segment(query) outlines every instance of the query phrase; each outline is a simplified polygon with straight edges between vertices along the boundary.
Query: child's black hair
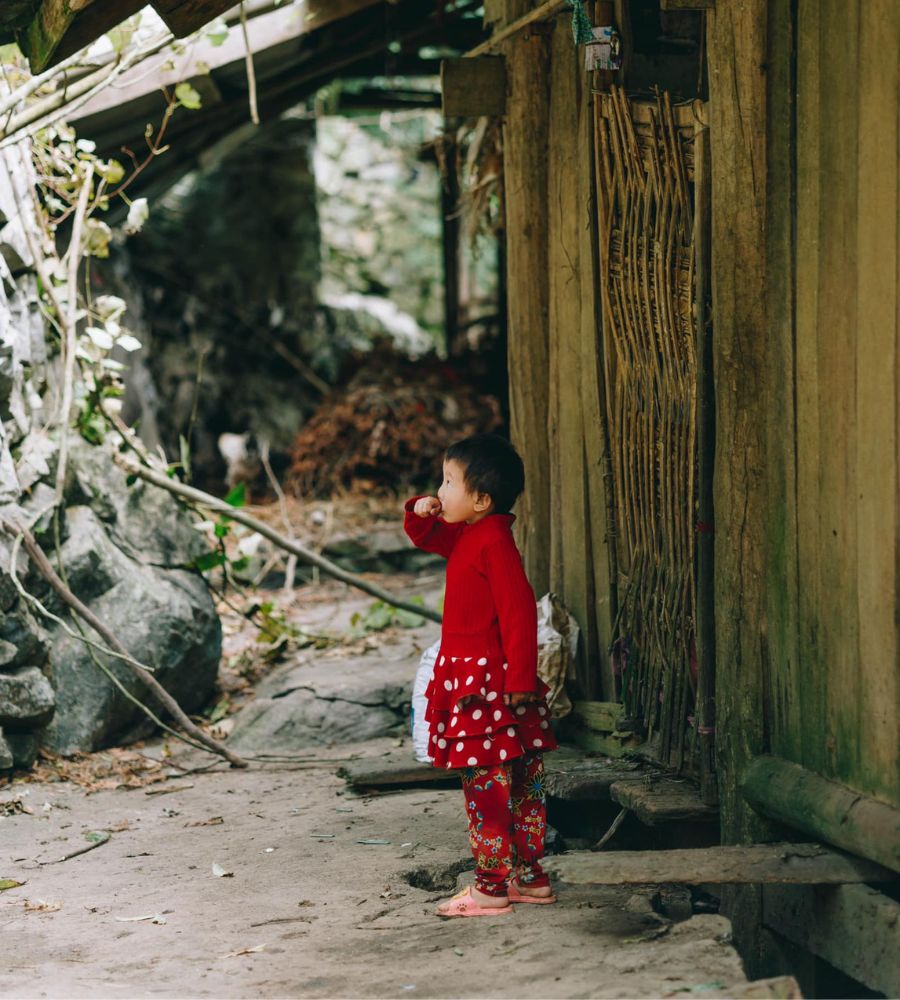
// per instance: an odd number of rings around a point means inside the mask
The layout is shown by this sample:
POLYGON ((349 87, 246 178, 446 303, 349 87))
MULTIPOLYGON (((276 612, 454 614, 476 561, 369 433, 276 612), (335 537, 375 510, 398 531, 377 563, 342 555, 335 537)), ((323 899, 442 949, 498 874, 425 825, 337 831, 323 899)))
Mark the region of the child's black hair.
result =
POLYGON ((508 513, 524 489, 524 466, 521 458, 510 442, 495 434, 484 433, 472 436, 451 445, 445 453, 445 459, 457 462, 463 468, 465 485, 470 492, 488 494, 493 501, 495 513, 508 513))

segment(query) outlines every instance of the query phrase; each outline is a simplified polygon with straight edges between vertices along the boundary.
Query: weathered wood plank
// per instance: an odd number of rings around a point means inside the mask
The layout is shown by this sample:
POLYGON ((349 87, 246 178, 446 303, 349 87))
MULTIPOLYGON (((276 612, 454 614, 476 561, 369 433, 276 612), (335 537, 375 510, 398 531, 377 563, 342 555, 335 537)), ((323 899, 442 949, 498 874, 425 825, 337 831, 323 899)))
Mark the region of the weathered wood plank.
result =
MULTIPOLYGON (((579 234, 581 367, 579 372, 584 448, 584 499, 585 543, 589 569, 587 597, 591 607, 587 621, 581 624, 585 631, 585 653, 588 670, 583 692, 587 697, 614 700, 618 696, 608 651, 612 638, 612 625, 615 613, 615 586, 609 530, 611 511, 607 474, 609 461, 605 411, 601 327, 602 321, 598 235, 599 211, 595 170, 595 102, 593 87, 602 85, 602 75, 588 72, 579 58, 578 65, 580 78, 578 125, 577 204, 576 222, 579 234)), ((596 3, 594 14, 595 23, 609 17, 612 4, 596 3)))
POLYGON ((742 801, 733 778, 753 755, 764 749, 766 616, 767 593, 764 557, 767 526, 765 430, 768 418, 766 392, 767 295, 766 290, 766 0, 748 0, 744 3, 722 3, 706 14, 710 101, 712 228, 712 284, 716 397, 715 564, 717 699, 716 741, 723 834, 728 841, 764 839, 764 825, 742 801))
POLYGON ((504 59, 499 56, 485 56, 477 58, 446 59, 441 61, 441 81, 442 109, 445 117, 464 117, 497 116, 504 114, 506 105, 506 73, 504 59))
POLYGON ((667 778, 660 778, 648 783, 642 780, 624 780, 613 783, 610 788, 610 794, 613 800, 634 813, 639 820, 647 825, 654 826, 664 823, 681 821, 714 822, 718 820, 718 809, 703 802, 697 787, 689 781, 667 778))
POLYGON ((546 791, 549 796, 568 801, 608 801, 610 797, 610 787, 614 782, 636 778, 642 768, 642 764, 632 761, 618 761, 586 756, 582 752, 562 749, 546 756, 544 762, 546 791))
POLYGON ((900 872, 900 810, 871 798, 836 782, 828 780, 796 764, 770 756, 761 756, 752 761, 742 776, 740 788, 749 803, 769 817, 781 823, 848 850, 900 872))
POLYGON ((585 149, 579 143, 580 106, 585 97, 582 88, 583 69, 572 41, 569 19, 559 18, 554 25, 551 59, 550 159, 548 189, 550 226, 549 261, 551 321, 551 426, 555 426, 555 441, 551 441, 551 510, 564 514, 552 518, 551 554, 551 587, 559 592, 579 624, 581 631, 576 669, 577 689, 586 693, 596 688, 597 680, 589 654, 596 651, 592 601, 592 578, 589 514, 586 497, 585 443, 581 389, 581 318, 583 285, 591 281, 582 264, 579 224, 581 213, 577 180, 580 171, 592 168, 585 149))
MULTIPOLYGON (((816 568, 819 528, 818 476, 823 457, 820 444, 818 364, 817 357, 819 239, 821 158, 819 134, 823 124, 819 92, 820 62, 818 21, 821 7, 818 0, 799 0, 797 12, 796 153, 796 210, 795 309, 796 457, 798 593, 798 636, 795 691, 798 696, 787 719, 796 737, 786 737, 799 750, 798 762, 812 769, 824 771, 824 740, 822 730, 826 712, 824 687, 818 674, 818 609, 821 582, 816 568)), ((776 731, 776 747, 783 735, 776 731)))
POLYGON ((800 738, 802 730, 798 640, 797 501, 794 317, 795 259, 795 219, 793 210, 796 182, 796 163, 794 53, 796 38, 792 0, 773 0, 770 5, 769 100, 769 138, 767 149, 769 185, 768 232, 769 367, 769 419, 767 425, 769 531, 767 552, 768 566, 768 611, 772 693, 771 704, 772 717, 771 734, 773 752, 789 759, 801 760, 800 738))
POLYGON ((693 849, 598 853, 574 852, 547 858, 542 864, 550 874, 569 884, 613 885, 671 883, 690 884, 837 884, 879 881, 893 876, 878 865, 812 844, 779 843, 693 849))
POLYGON ((900 903, 866 885, 849 884, 836 886, 763 886, 763 920, 765 925, 800 947, 816 955, 867 987, 890 997, 900 996, 900 903))
POLYGON ((402 755, 360 760, 345 764, 338 771, 338 776, 343 778, 356 787, 379 787, 412 784, 431 784, 457 780, 458 771, 436 768, 429 764, 417 763, 406 750, 402 755))
POLYGON ((861 766, 853 776, 852 787, 883 797, 900 809, 900 731, 900 567, 896 547, 900 522, 900 429, 898 425, 900 365, 898 350, 898 222, 897 157, 898 133, 897 96, 900 84, 897 47, 885 40, 900 37, 900 6, 892 0, 866 0, 860 3, 858 90, 857 111, 859 126, 857 157, 857 295, 855 307, 857 395, 856 447, 857 491, 857 613, 860 623, 856 666, 852 673, 859 720, 856 736, 861 766))
POLYGON ((815 768, 839 781, 853 781, 866 765, 861 758, 861 738, 870 721, 859 716, 858 682, 860 625, 858 600, 857 503, 860 487, 856 457, 857 372, 856 367, 856 330, 858 209, 858 112, 855 81, 859 71, 859 4, 825 0, 819 10, 820 113, 823 117, 819 135, 822 172, 820 179, 822 197, 819 207, 817 348, 819 439, 827 449, 818 472, 819 531, 815 567, 820 579, 817 624, 819 657, 814 682, 825 689, 827 714, 824 721, 807 716, 804 724, 816 727, 824 744, 823 767, 815 768), (839 59, 848 78, 837 80, 831 69, 839 59))
MULTIPOLYGON (((547 592, 549 580, 549 547, 546 540, 550 537, 549 458, 547 438, 548 376, 547 196, 549 55, 546 37, 515 35, 504 46, 508 82, 507 113, 503 129, 505 209, 507 240, 507 299, 509 394, 512 441, 525 456, 526 488, 516 508, 520 518, 516 526, 526 572, 537 594, 547 592)), ((506 0, 510 19, 521 9, 515 0, 506 0)))

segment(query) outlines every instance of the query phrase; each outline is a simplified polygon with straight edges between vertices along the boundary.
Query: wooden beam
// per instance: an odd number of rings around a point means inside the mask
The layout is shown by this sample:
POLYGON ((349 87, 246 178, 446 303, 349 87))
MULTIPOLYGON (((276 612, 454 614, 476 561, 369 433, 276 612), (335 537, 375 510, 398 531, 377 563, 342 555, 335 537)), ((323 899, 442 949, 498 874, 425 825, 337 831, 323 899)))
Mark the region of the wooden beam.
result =
POLYGON ((531 25, 545 21, 558 14, 569 6, 568 0, 544 0, 546 1, 494 33, 491 38, 465 54, 465 58, 472 58, 486 54, 495 50, 504 42, 518 34, 531 25))
POLYGON ((443 114, 447 118, 462 117, 499 116, 506 112, 506 73, 504 59, 498 56, 485 56, 477 58, 444 59, 441 63, 441 86, 443 114))
POLYGON ((639 820, 647 825, 654 826, 667 822, 715 822, 718 818, 718 809, 704 803, 696 786, 686 780, 661 778, 649 783, 639 780, 626 780, 615 782, 610 789, 612 799, 635 814, 639 820))
POLYGON ((233 0, 153 0, 153 7, 176 37, 186 37, 235 5, 233 0))
POLYGON ((612 885, 672 883, 681 884, 837 884, 875 882, 893 878, 892 873, 877 865, 815 844, 778 843, 761 845, 712 847, 691 849, 596 853, 592 852, 573 852, 547 858, 541 862, 548 873, 569 884, 612 885))
POLYGON ((48 65, 53 66, 86 47, 104 34, 141 10, 146 4, 146 0, 119 0, 114 4, 95 1, 79 12, 52 55, 48 65))
POLYGON ((849 884, 836 886, 763 886, 763 924, 794 944, 815 955, 869 988, 890 997, 900 997, 900 902, 865 885, 849 884))
POLYGON ((770 756, 762 756, 755 759, 744 772, 740 788, 748 802, 764 815, 786 825, 900 872, 900 810, 863 795, 847 787, 826 779, 796 764, 770 756))
POLYGON ((32 73, 40 73, 49 65, 53 56, 78 13, 90 4, 93 0, 43 0, 27 28, 16 36, 23 52, 28 58, 32 73))
MULTIPOLYGON (((152 5, 177 37, 183 37, 192 33, 226 11, 236 6, 234 0, 152 0, 152 5)), ((340 20, 377 3, 382 0, 305 0, 305 2, 295 4, 290 8, 292 16, 303 26, 307 33, 336 20, 340 20)))

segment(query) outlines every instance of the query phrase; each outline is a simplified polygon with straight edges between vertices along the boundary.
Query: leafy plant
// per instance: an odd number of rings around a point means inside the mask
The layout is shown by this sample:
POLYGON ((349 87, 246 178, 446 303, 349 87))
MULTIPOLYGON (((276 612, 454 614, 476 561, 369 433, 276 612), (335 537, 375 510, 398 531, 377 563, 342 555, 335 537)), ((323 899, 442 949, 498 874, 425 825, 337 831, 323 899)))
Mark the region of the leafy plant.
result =
MULTIPOLYGON (((362 613, 357 612, 351 617, 352 635, 358 638, 367 633, 380 631, 393 626, 405 628, 415 628, 425 623, 425 617, 403 609, 399 609, 381 600, 377 600, 371 604, 367 610, 362 613)), ((411 599, 411 603, 424 606, 424 597, 418 596, 411 599)))

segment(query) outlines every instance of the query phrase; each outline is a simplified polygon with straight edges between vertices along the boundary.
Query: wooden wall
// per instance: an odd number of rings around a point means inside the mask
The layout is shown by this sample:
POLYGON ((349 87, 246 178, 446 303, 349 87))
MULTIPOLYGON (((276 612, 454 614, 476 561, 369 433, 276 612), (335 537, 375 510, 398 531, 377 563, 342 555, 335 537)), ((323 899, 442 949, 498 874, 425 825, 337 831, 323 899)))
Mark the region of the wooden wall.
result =
POLYGON ((769 643, 771 752, 900 808, 898 701, 900 694, 898 572, 898 189, 898 50, 900 6, 891 0, 799 0, 790 30, 796 38, 793 50, 796 102, 791 115, 790 64, 773 81, 771 134, 773 210, 769 270, 776 295, 771 327, 770 389, 771 513, 768 526, 769 643))
POLYGON ((899 5, 888 0, 752 0, 721 0, 708 15, 712 161, 713 318, 716 390, 715 544, 716 548, 717 745, 724 835, 730 840, 764 839, 773 832, 742 800, 739 785, 746 765, 758 754, 772 754, 896 807, 900 805, 898 757, 898 596, 897 131, 899 5))
POLYGON ((525 457, 528 479, 521 509, 520 539, 529 576, 539 597, 547 588, 556 592, 573 612, 582 630, 576 694, 593 699, 612 699, 613 689, 608 656, 612 612, 604 471, 606 458, 598 317, 593 146, 593 106, 582 54, 573 44, 570 17, 563 16, 520 33, 504 45, 509 90, 504 135, 507 242, 510 399, 513 439, 525 457))

